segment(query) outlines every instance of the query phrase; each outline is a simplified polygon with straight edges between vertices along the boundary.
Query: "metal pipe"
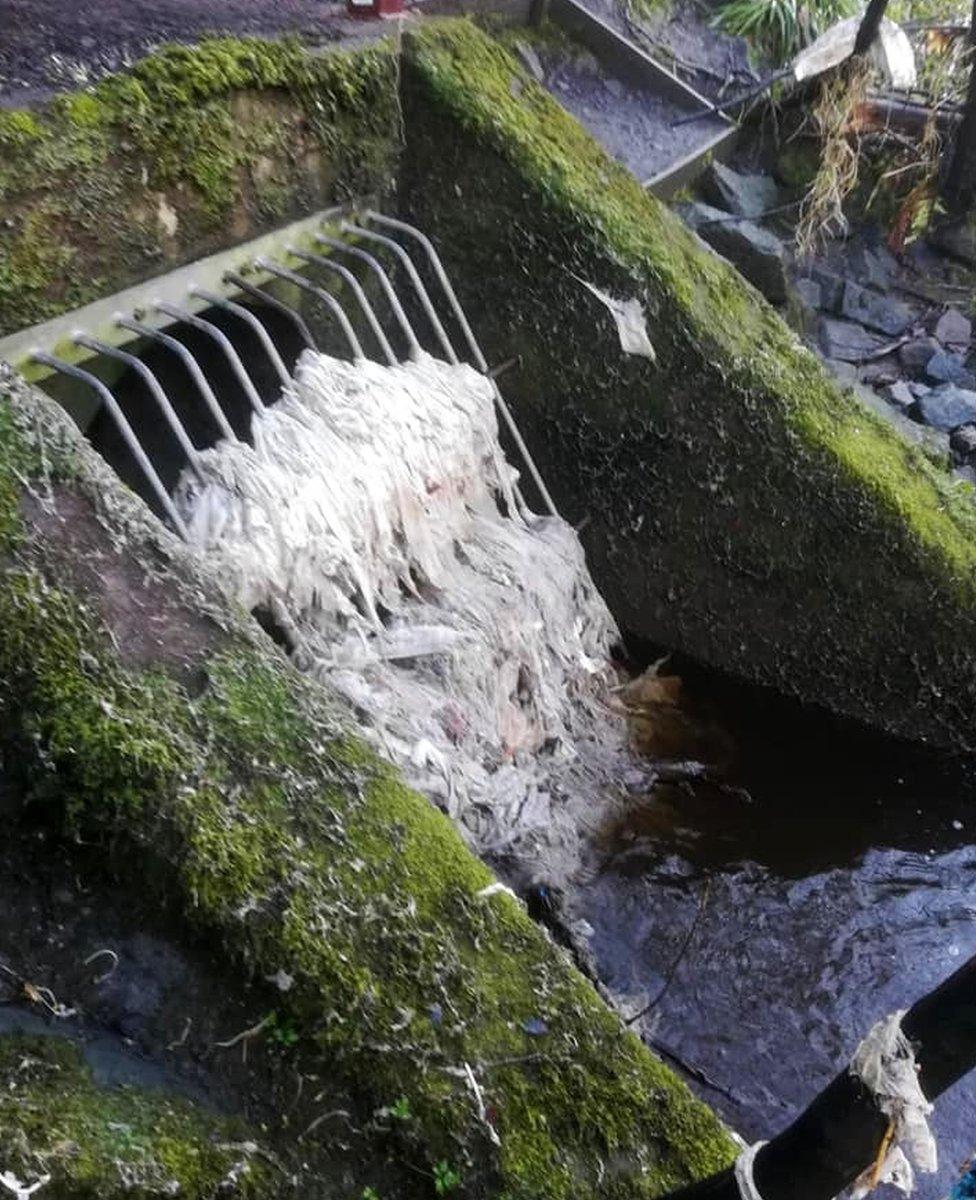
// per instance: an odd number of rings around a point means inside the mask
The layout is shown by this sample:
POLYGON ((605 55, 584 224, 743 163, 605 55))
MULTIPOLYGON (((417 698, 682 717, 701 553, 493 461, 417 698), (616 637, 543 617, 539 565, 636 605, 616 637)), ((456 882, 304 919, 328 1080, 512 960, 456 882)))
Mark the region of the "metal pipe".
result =
POLYGON ((157 301, 152 305, 156 310, 193 327, 210 337, 221 347, 232 369, 254 410, 259 413, 263 412, 265 406, 238 354, 226 334, 215 325, 184 308, 161 301, 157 301))
MULTIPOLYGON (((415 239, 423 248, 458 322, 479 371, 491 377, 488 365, 435 247, 427 235, 413 226, 399 220, 387 217, 369 209, 365 215, 367 219, 390 228, 398 230, 415 239)), ((493 377, 491 381, 495 399, 510 434, 517 447, 543 501, 552 516, 557 516, 558 512, 550 494, 519 430, 509 407, 493 377)))
POLYGON ((117 326, 128 329, 150 339, 158 342, 178 355, 197 386, 210 413, 224 437, 235 442, 239 440, 220 406, 212 389, 198 364, 189 349, 172 336, 136 320, 118 315, 115 322, 117 326))
POLYGON ((254 266, 295 284, 312 295, 331 310, 337 320, 349 344, 354 359, 361 359, 365 357, 361 345, 353 328, 339 302, 326 290, 315 285, 301 274, 264 258, 257 258, 254 266))
POLYGON ((114 396, 104 382, 88 371, 39 351, 34 351, 31 355, 32 359, 68 376, 81 380, 97 392, 123 438, 139 465, 163 509, 183 539, 188 539, 188 531, 156 471, 138 440, 114 396))
POLYGON ((75 343, 91 349, 104 356, 124 363, 131 369, 137 372, 160 407, 166 421, 187 457, 190 465, 198 477, 202 479, 202 473, 199 466, 198 453, 189 438, 183 425, 171 404, 167 395, 152 371, 135 355, 83 334, 79 333, 73 339, 75 343))
POLYGON ((244 279, 241 275, 235 272, 226 272, 223 277, 224 282, 230 283, 246 294, 251 296, 283 314, 293 321, 302 339, 310 349, 316 350, 316 344, 306 323, 298 311, 277 297, 244 279))
POLYGON ((196 285, 191 285, 188 290, 191 295, 204 299, 210 304, 228 311, 242 320, 251 328, 261 343, 282 383, 287 385, 290 381, 290 376, 279 353, 267 331, 259 319, 245 307, 217 294, 201 288, 196 285))
POLYGON ((340 229, 357 237, 361 237, 382 245, 393 253, 404 268, 415 290, 448 361, 456 365, 459 360, 432 303, 421 278, 407 252, 393 239, 343 220, 340 229))
POLYGON ((421 346, 386 271, 376 257, 359 247, 327 235, 316 234, 315 241, 348 254, 366 263, 376 276, 405 338, 408 344, 410 358, 417 358, 421 352, 421 346))
POLYGON ((397 359, 373 308, 355 275, 345 267, 323 255, 316 254, 289 247, 289 253, 305 262, 333 271, 348 285, 360 306, 388 364, 392 366, 397 365, 397 359))

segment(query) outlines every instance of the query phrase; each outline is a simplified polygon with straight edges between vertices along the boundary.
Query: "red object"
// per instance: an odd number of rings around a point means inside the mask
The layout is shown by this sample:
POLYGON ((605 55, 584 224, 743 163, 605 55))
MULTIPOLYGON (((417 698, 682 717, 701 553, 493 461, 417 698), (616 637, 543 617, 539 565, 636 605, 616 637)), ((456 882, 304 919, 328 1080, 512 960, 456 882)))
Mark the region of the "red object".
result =
POLYGON ((363 19, 373 19, 393 16, 401 13, 405 10, 403 0, 346 0, 348 14, 353 17, 363 19))

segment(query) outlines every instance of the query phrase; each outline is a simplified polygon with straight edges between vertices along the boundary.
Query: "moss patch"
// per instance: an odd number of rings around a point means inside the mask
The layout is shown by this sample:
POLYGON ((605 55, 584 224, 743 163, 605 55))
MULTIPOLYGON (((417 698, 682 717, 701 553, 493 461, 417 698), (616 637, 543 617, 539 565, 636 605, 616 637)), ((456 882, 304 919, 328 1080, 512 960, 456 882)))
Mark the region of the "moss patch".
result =
MULTIPOLYGON (((516 901, 478 895, 493 877, 464 847, 450 823, 352 735, 319 686, 294 672, 247 623, 230 612, 188 557, 141 514, 48 402, 14 383, 0 409, 0 496, 19 495, 20 462, 68 522, 68 542, 97 552, 109 575, 113 557, 125 552, 184 599, 184 619, 204 608, 225 632, 219 651, 196 649, 196 678, 205 673, 207 687, 190 695, 168 664, 140 669, 126 663, 96 615, 102 607, 97 578, 85 590, 66 585, 64 533, 55 553, 35 521, 10 530, 8 564, 0 582, 0 674, 7 684, 0 705, 5 752, 22 766, 32 801, 89 838, 103 838, 181 897, 188 918, 238 963, 262 977, 284 971, 295 980, 280 1009, 311 1071, 342 1079, 362 1094, 368 1110, 405 1097, 413 1115, 400 1134, 405 1160, 430 1172, 442 1161, 460 1174, 464 1194, 521 1197, 653 1196, 727 1163, 733 1149, 714 1117, 619 1022, 516 901), (465 1079, 465 1062, 477 1073, 501 1144, 494 1146, 465 1079), (63 497, 101 496, 102 519, 63 497)), ((181 636, 177 611, 163 640, 181 636)))
POLYGON ((707 251, 676 217, 645 192, 500 46, 467 21, 425 25, 408 42, 404 77, 408 140, 400 181, 406 213, 437 239, 492 361, 521 353, 524 369, 505 384, 567 516, 589 521, 584 537, 595 576, 621 622, 634 632, 757 682, 900 734, 971 749, 976 721, 976 674, 961 650, 973 628, 976 597, 976 513, 969 491, 828 379, 819 362, 730 266, 707 251), (621 355, 611 320, 577 283, 579 277, 644 305, 658 366, 621 355))
POLYGON ((393 175, 398 141, 394 61, 391 47, 381 42, 354 52, 309 54, 296 42, 266 42, 256 39, 209 39, 193 47, 169 46, 87 91, 58 98, 40 112, 6 111, 0 119, 0 197, 7 217, 0 232, 0 334, 28 325, 268 227, 270 223, 358 194, 387 192, 393 175), (178 221, 173 235, 158 217, 161 196, 178 221))
POLYGON ((28 1186, 42 1176, 51 1176, 43 1191, 52 1200, 119 1200, 178 1195, 189 1200, 202 1200, 220 1193, 239 1198, 273 1195, 273 1173, 251 1142, 252 1149, 243 1149, 249 1133, 240 1123, 214 1118, 186 1100, 130 1088, 96 1086, 77 1046, 63 1037, 0 1036, 0 1163, 28 1186))

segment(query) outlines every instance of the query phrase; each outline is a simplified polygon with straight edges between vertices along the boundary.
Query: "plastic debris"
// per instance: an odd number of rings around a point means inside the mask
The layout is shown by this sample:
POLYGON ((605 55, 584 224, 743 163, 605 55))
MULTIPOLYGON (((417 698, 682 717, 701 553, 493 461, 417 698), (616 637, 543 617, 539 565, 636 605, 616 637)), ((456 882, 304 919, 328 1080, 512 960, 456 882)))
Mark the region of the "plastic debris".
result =
POLYGON ((619 799, 610 783, 629 759, 625 723, 607 704, 608 687, 617 680, 609 659, 618 632, 587 571, 577 533, 560 518, 513 519, 507 501, 516 475, 501 453, 491 382, 467 366, 446 364, 427 356, 394 368, 367 361, 349 363, 307 350, 282 398, 252 419, 253 444, 224 442, 199 455, 203 481, 187 472, 174 496, 191 537, 235 598, 250 609, 261 607, 287 632, 295 662, 346 697, 378 749, 399 764, 407 779, 455 819, 476 849, 529 864, 544 859, 547 877, 574 870, 587 820, 619 799))
POLYGON ((656 354, 647 332, 646 319, 643 308, 637 299, 620 300, 612 296, 585 280, 574 276, 588 291, 604 304, 615 320, 621 348, 625 353, 642 356, 656 363, 656 354))
POLYGON ((760 1150, 766 1145, 766 1141, 758 1141, 742 1150, 735 1161, 734 1168, 734 1173, 741 1200, 763 1200, 754 1180, 754 1167, 755 1159, 760 1150))
POLYGON ((913 1163, 922 1172, 933 1173, 938 1169, 937 1146, 927 1119, 934 1109, 921 1090, 914 1052, 901 1027, 904 1011, 897 1011, 875 1024, 856 1050, 850 1070, 874 1096, 881 1112, 888 1117, 891 1124, 889 1147, 879 1168, 875 1163, 859 1177, 852 1190, 853 1200, 859 1200, 881 1182, 889 1183, 910 1195, 914 1187, 913 1163))

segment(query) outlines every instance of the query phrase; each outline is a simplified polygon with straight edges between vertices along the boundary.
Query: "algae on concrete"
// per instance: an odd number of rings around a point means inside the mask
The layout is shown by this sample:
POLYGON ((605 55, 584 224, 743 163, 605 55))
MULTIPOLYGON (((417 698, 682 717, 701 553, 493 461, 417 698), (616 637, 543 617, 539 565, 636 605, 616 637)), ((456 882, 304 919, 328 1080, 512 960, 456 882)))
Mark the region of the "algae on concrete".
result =
MULTIPOLYGON (((716 1119, 611 1013, 566 957, 508 894, 480 895, 493 876, 464 846, 450 822, 359 741, 348 717, 319 685, 296 672, 248 616, 226 604, 214 579, 116 480, 53 403, 8 373, 0 381, 0 674, 3 759, 17 766, 32 814, 104 843, 116 860, 179 899, 188 920, 248 976, 286 973, 295 983, 282 997, 282 1014, 300 1034, 308 1070, 348 1081, 374 1109, 403 1097, 413 1115, 401 1135, 413 1165, 450 1163, 465 1195, 532 1198, 653 1196, 728 1163, 733 1147, 716 1119), (469 1065, 483 1093, 484 1114, 467 1078, 469 1065)), ((313 1137, 332 1137, 326 1122, 313 1137)))
POLYGON ((976 515, 971 488, 953 478, 832 381, 771 307, 602 150, 503 47, 469 22, 427 23, 409 37, 405 51, 404 94, 407 140, 399 174, 401 207, 437 241, 491 362, 521 355, 521 370, 507 375, 505 390, 566 517, 586 523, 583 538, 593 576, 624 629, 657 646, 682 650, 703 662, 888 732, 962 750, 976 743, 976 515), (579 280, 643 305, 658 365, 622 354, 612 321, 579 280))
POLYGON ((245 1198, 274 1195, 280 1183, 245 1125, 206 1113, 193 1103, 155 1091, 96 1085, 77 1045, 63 1036, 0 1035, 0 1169, 29 1187, 48 1177, 36 1191, 47 1200, 136 1200, 175 1195, 190 1200, 207 1200, 216 1195, 245 1198))

